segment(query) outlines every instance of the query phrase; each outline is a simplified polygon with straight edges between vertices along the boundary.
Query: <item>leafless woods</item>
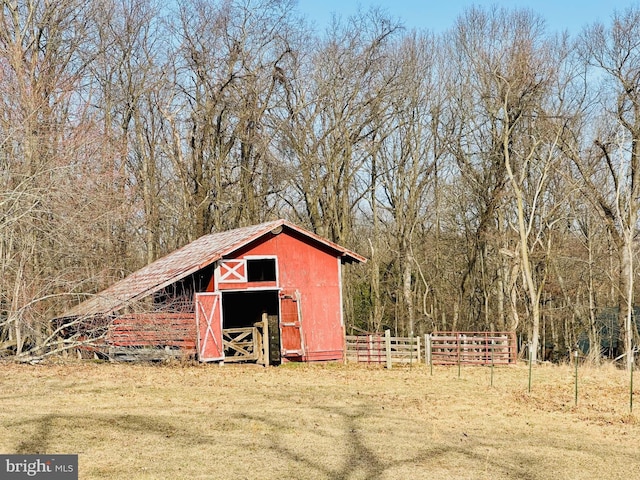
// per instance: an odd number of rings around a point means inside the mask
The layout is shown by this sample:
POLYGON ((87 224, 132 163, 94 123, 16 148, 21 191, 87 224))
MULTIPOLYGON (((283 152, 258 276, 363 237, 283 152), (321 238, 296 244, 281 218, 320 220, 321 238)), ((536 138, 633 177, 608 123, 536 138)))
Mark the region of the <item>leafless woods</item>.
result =
POLYGON ((515 330, 539 355, 559 357, 588 340, 592 359, 631 351, 638 335, 633 318, 640 192, 640 9, 622 11, 572 37, 546 28, 544 18, 528 10, 468 8, 444 34, 406 30, 383 11, 372 10, 336 20, 326 31, 317 31, 299 17, 293 0, 185 0, 167 5, 151 0, 61 0, 57 2, 0 0, 0 343, 13 353, 46 351, 58 332, 50 320, 66 308, 143 265, 203 234, 283 216, 370 257, 367 266, 347 271, 345 303, 349 329, 419 334, 436 330, 515 330))

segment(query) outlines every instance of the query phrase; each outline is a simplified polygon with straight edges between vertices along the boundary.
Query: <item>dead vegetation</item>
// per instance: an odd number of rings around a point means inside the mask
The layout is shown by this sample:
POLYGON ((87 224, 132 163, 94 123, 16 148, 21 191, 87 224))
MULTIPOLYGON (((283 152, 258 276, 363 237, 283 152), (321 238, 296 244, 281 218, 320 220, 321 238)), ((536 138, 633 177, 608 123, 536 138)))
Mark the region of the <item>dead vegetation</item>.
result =
POLYGON ((493 388, 490 384, 490 368, 463 368, 459 378, 457 367, 436 367, 432 377, 427 367, 383 369, 352 365, 290 365, 266 369, 258 366, 168 365, 161 366, 99 363, 69 363, 41 365, 1 364, 0 451, 7 453, 78 453, 81 479, 215 479, 219 478, 394 479, 416 478, 497 479, 572 479, 629 478, 630 472, 640 472, 638 417, 629 411, 629 373, 610 368, 582 368, 579 373, 579 402, 574 405, 574 376, 571 367, 537 366, 533 371, 532 392, 528 393, 528 371, 526 366, 495 368, 493 388))

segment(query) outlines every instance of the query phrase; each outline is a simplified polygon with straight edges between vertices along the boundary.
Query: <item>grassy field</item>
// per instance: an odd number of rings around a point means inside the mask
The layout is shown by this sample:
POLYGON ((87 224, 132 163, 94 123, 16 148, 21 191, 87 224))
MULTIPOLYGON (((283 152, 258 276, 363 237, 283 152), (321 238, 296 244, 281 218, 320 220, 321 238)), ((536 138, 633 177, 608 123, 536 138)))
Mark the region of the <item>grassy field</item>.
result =
POLYGON ((529 394, 527 366, 495 368, 494 387, 490 386, 490 368, 463 368, 459 378, 457 368, 435 367, 432 377, 426 367, 384 369, 353 365, 290 365, 266 369, 255 366, 179 365, 167 366, 82 363, 31 366, 0 363, 2 387, 0 409, 0 453, 79 453, 80 479, 532 479, 640 479, 640 423, 629 407, 629 375, 613 368, 582 368, 579 373, 579 401, 575 407, 573 368, 541 365, 533 370, 532 390, 529 394))

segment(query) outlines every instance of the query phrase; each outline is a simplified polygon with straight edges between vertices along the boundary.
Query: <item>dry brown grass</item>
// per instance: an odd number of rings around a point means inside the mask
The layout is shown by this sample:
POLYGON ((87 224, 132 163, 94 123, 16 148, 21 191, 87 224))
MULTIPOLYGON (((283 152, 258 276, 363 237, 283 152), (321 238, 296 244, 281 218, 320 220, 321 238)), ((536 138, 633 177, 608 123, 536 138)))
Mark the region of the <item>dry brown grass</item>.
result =
POLYGON ((569 367, 538 366, 534 370, 532 393, 527 392, 528 367, 495 368, 494 387, 490 387, 490 368, 463 368, 459 379, 457 368, 436 367, 432 377, 426 367, 384 369, 353 365, 291 365, 275 368, 206 365, 182 366, 77 363, 33 366, 1 364, 0 453, 79 453, 80 479, 397 479, 420 478, 447 479, 619 479, 640 478, 640 427, 637 415, 629 412, 629 374, 612 368, 581 368, 578 407, 574 405, 573 370, 569 367))

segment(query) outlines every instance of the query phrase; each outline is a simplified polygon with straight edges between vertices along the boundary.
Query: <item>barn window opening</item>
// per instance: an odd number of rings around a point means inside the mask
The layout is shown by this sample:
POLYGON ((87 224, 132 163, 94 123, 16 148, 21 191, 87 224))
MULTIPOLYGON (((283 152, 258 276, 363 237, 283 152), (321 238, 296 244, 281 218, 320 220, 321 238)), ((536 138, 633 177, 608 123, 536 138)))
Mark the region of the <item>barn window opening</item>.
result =
POLYGON ((276 281, 276 258, 267 258, 265 259, 247 259, 247 276, 248 282, 255 282, 276 281))

